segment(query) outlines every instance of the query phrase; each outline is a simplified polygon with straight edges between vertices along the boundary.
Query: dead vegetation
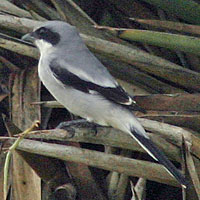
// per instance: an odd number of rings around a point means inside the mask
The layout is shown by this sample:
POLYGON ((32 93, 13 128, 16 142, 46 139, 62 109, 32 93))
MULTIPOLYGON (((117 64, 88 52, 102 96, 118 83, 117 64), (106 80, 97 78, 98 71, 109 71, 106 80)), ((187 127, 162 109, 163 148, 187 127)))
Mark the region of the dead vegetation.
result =
POLYGON ((200 50, 199 42, 200 6, 198 1, 175 0, 167 4, 168 1, 156 0, 133 1, 129 0, 122 1, 114 0, 103 1, 39 0, 5 0, 0 2, 0 111, 2 115, 0 122, 1 131, 0 138, 1 151, 0 156, 0 199, 9 200, 66 200, 70 199, 89 200, 121 200, 185 199, 200 200, 200 185, 199 181, 200 169, 200 141, 199 137, 200 123, 200 62, 199 58, 200 50), (68 131, 54 129, 59 122, 77 118, 70 114, 57 103, 39 81, 37 73, 37 61, 39 57, 39 53, 33 45, 20 40, 21 36, 30 31, 38 24, 46 20, 63 20, 76 26, 87 45, 104 64, 134 98, 140 106, 146 110, 145 114, 136 110, 136 114, 151 138, 156 144, 183 172, 188 180, 190 187, 182 191, 176 180, 167 173, 162 166, 156 163, 139 147, 137 143, 122 133, 110 128, 98 127, 96 136, 94 130, 81 127, 73 127, 68 131), (12 160, 10 164, 7 188, 7 193, 3 195, 3 169, 6 152, 16 139, 16 135, 22 132, 31 126, 35 120, 41 121, 40 128, 31 133, 18 144, 17 151, 12 151, 12 160))

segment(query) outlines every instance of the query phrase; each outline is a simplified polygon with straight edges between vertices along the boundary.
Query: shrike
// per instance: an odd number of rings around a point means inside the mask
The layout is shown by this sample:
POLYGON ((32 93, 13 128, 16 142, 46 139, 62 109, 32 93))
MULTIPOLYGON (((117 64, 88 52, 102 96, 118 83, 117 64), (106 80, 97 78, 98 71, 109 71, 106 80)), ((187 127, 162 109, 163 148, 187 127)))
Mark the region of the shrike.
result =
POLYGON ((48 21, 38 27, 32 32, 25 35, 22 39, 27 40, 32 39, 39 50, 41 55, 40 56, 38 68, 39 76, 41 80, 46 87, 55 98, 59 102, 72 113, 76 115, 103 126, 110 126, 120 130, 129 135, 139 143, 151 156, 165 167, 170 174, 174 176, 183 187, 186 187, 186 181, 184 177, 167 158, 154 144, 147 135, 144 129, 130 110, 130 108, 134 101, 116 81, 104 66, 89 50, 83 42, 75 27, 60 21, 48 21))

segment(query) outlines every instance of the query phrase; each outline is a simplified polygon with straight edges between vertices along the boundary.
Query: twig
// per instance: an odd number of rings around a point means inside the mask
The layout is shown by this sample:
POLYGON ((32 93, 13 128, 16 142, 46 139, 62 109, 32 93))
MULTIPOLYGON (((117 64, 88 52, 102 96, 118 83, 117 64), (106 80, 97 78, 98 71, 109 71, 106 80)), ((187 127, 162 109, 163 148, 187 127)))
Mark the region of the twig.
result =
POLYGON ((138 118, 140 119, 138 119, 145 129, 152 132, 160 134, 164 138, 176 145, 181 147, 182 143, 182 136, 184 136, 187 141, 193 141, 192 143, 191 152, 192 152, 197 156, 200 158, 200 149, 199 149, 195 146, 198 144, 200 144, 200 139, 193 134, 189 131, 183 128, 177 126, 171 125, 165 123, 154 121, 153 120, 138 118))
POLYGON ((47 4, 42 1, 34 0, 29 1, 25 2, 26 7, 34 9, 34 11, 39 12, 39 15, 41 12, 41 16, 43 12, 47 17, 48 15, 49 19, 54 20, 59 20, 61 19, 59 15, 56 11, 56 10, 51 7, 47 4), (30 7, 29 5, 30 3, 30 7))
MULTIPOLYGON (((129 176, 125 174, 120 174, 119 180, 118 183, 116 192, 116 196, 115 200, 123 200, 125 199, 126 191, 129 181, 129 176)), ((128 157, 131 158, 132 152, 128 150, 123 149, 120 154, 122 156, 128 157)))
POLYGON ((158 57, 149 54, 139 50, 136 50, 127 46, 104 40, 90 36, 85 35, 81 34, 82 37, 88 46, 96 52, 106 54, 106 55, 125 62, 131 64, 135 65, 141 70, 155 75, 164 78, 164 79, 175 83, 186 88, 192 89, 193 90, 200 91, 200 85, 199 87, 200 77, 200 73, 195 72, 191 70, 187 69, 158 57), (190 83, 186 80, 190 79, 190 83), (187 76, 188 79, 184 78, 187 76))
POLYGON ((37 20, 42 21, 46 21, 48 20, 43 17, 39 15, 39 14, 32 10, 28 9, 26 9, 30 11, 29 12, 34 19, 37 20))
POLYGON ((30 104, 33 105, 40 105, 44 107, 51 108, 63 108, 65 107, 58 102, 56 101, 42 101, 40 102, 34 102, 30 104))
POLYGON ((200 147, 199 149, 200 143, 200 139, 193 134, 187 130, 183 128, 171 125, 164 123, 159 122, 151 120, 143 119, 137 119, 142 123, 143 127, 150 131, 153 131, 154 133, 158 133, 162 134, 163 138, 167 138, 165 139, 171 142, 175 145, 177 145, 181 147, 182 143, 182 138, 184 135, 185 140, 191 143, 190 151, 191 153, 199 158, 200 158, 200 147))
POLYGON ((138 198, 142 200, 143 198, 144 200, 144 195, 146 187, 146 179, 142 178, 139 178, 135 186, 135 190, 138 196, 138 198))
POLYGON ((169 111, 178 111, 176 112, 185 111, 196 112, 200 111, 200 107, 199 105, 200 99, 200 95, 199 93, 193 94, 181 93, 177 93, 179 94, 163 94, 145 95, 135 96, 134 99, 140 106, 141 104, 143 108, 147 110, 169 111))
POLYGON ((0 62, 2 62, 7 68, 13 72, 15 71, 15 72, 20 70, 19 67, 18 67, 5 58, 1 56, 0 57, 0 62))
POLYGON ((27 33, 32 31, 34 27, 38 26, 41 22, 34 20, 30 19, 22 18, 17 17, 8 15, 0 15, 0 27, 2 27, 6 29, 10 29, 23 34, 27 33))
POLYGON ((198 169, 195 167, 194 160, 191 155, 190 151, 191 143, 187 142, 183 136, 183 147, 184 151, 183 151, 185 155, 184 154, 185 169, 186 167, 185 171, 187 171, 189 176, 186 178, 189 178, 190 183, 190 187, 188 191, 187 190, 184 192, 188 193, 187 196, 188 198, 193 196, 195 194, 195 196, 199 197, 197 198, 200 199, 200 181, 198 175, 198 169), (194 193, 193 195, 191 195, 192 191, 194 193))
POLYGON ((30 14, 25 10, 20 8, 8 1, 0 1, 0 9, 1 11, 9 13, 13 15, 21 17, 32 18, 30 14))
POLYGON ((184 90, 173 86, 157 79, 153 77, 148 74, 141 71, 135 67, 134 68, 131 64, 125 63, 116 59, 114 59, 106 58, 107 55, 100 54, 96 53, 97 58, 102 61, 104 65, 109 67, 110 70, 114 76, 123 80, 127 82, 132 83, 140 87, 153 94, 162 93, 184 93, 184 90), (120 72, 124 71, 123 72, 123 73, 120 72))
POLYGON ((69 3, 67 4, 69 4, 78 12, 79 12, 80 15, 84 18, 86 19, 84 20, 88 20, 89 23, 96 25, 95 21, 86 14, 86 12, 85 12, 76 4, 71 0, 67 0, 65 1, 69 3))
POLYGON ((4 189, 4 200, 8 199, 7 198, 7 191, 8 177, 9 165, 12 153, 18 146, 25 136, 33 130, 34 128, 39 126, 39 121, 36 121, 31 127, 27 129, 21 134, 20 134, 18 138, 9 149, 9 150, 6 156, 4 168, 4 185, 3 183, 4 187, 3 187, 4 189))
POLYGON ((21 43, 23 42, 19 40, 19 41, 16 39, 3 34, 0 34, 0 47, 4 48, 8 50, 10 50, 17 53, 22 54, 20 55, 30 56, 36 59, 39 57, 39 53, 37 49, 33 47, 26 45, 25 46, 25 42, 21 43))
MULTIPOLYGON (((200 111, 200 105, 199 107, 200 98, 200 94, 198 93, 193 94, 183 93, 178 93, 174 94, 160 94, 140 95, 135 95, 134 98, 138 105, 142 106, 145 110, 156 111, 162 111, 166 113, 168 112, 166 111, 177 111, 178 113, 187 112, 194 112, 194 114, 200 111)), ((58 108, 65 108, 59 102, 55 101, 43 101, 41 102, 34 102, 32 103, 37 105, 37 104, 41 105, 45 107, 58 108)))
POLYGON ((110 178, 108 188, 108 194, 109 200, 115 200, 116 196, 116 190, 120 175, 119 173, 114 171, 113 173, 112 171, 110 178))
POLYGON ((129 177, 128 175, 124 174, 120 174, 119 182, 118 182, 116 194, 116 199, 114 200, 121 200, 125 199, 125 196, 128 183, 129 177))
POLYGON ((142 200, 140 199, 139 198, 136 191, 132 181, 130 181, 131 189, 132 193, 132 197, 131 200, 142 200))
POLYGON ((139 23, 154 27, 161 29, 165 29, 172 30, 180 31, 182 33, 187 33, 196 34, 200 35, 200 27, 198 25, 194 25, 177 22, 164 20, 154 20, 133 18, 129 18, 132 20, 139 23))
POLYGON ((16 138, 12 137, 6 137, 2 136, 1 135, 0 140, 9 140, 7 139, 11 140, 10 139, 16 140, 16 138))
POLYGON ((66 20, 68 18, 69 14, 69 12, 63 12, 69 10, 66 8, 72 7, 71 12, 71 13, 75 12, 80 15, 81 15, 84 21, 86 21, 91 24, 96 24, 81 8, 72 1, 71 0, 59 1, 61 0, 55 1, 56 0, 51 0, 54 5, 58 11, 60 15, 61 17, 62 15, 62 18, 66 20), (63 6, 64 3, 64 8, 63 6))

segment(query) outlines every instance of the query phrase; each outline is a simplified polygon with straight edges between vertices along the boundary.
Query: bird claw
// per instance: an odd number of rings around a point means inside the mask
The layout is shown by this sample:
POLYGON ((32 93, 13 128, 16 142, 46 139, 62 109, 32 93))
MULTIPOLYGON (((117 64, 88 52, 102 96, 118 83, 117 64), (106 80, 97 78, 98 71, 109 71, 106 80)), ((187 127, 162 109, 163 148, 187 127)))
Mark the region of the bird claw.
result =
POLYGON ((82 119, 78 119, 80 120, 74 120, 65 122, 61 122, 56 128, 57 129, 63 129, 67 131, 71 134, 72 134, 72 138, 75 132, 74 128, 72 127, 81 128, 88 128, 93 130, 94 135, 97 135, 97 127, 100 126, 94 123, 86 121, 88 120, 82 119))

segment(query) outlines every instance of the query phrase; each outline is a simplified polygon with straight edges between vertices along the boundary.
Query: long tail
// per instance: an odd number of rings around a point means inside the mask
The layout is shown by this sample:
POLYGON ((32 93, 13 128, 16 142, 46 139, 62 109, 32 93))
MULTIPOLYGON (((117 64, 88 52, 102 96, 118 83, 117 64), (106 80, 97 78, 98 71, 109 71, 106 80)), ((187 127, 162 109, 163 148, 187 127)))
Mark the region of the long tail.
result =
POLYGON ((177 180, 182 186, 182 187, 186 188, 187 186, 187 182, 185 178, 177 169, 168 159, 161 150, 159 150, 156 146, 148 137, 144 137, 144 134, 139 132, 139 131, 133 128, 131 131, 132 134, 131 135, 141 146, 145 150, 156 160, 165 167, 168 172, 177 179, 177 180))

